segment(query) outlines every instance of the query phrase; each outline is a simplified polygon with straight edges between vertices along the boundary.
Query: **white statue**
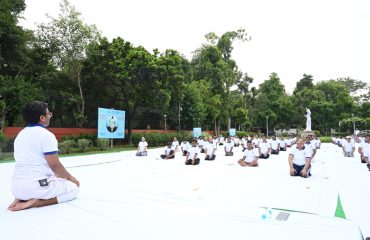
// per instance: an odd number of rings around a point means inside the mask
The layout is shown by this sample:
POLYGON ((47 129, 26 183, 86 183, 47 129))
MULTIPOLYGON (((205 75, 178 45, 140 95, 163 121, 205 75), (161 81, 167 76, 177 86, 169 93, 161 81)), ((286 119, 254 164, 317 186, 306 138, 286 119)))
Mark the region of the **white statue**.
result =
POLYGON ((311 128, 311 113, 310 109, 306 108, 306 116, 305 114, 306 120, 306 127, 305 131, 312 131, 311 128))

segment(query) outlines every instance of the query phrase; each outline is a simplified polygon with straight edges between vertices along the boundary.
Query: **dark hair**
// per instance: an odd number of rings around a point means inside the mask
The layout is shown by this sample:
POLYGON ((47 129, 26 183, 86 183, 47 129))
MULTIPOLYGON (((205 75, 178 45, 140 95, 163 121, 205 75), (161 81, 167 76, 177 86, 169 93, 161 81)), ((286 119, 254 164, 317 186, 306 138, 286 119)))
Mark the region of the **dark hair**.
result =
POLYGON ((22 110, 23 117, 26 123, 29 124, 35 124, 39 123, 40 119, 40 116, 45 115, 46 115, 46 109, 48 108, 48 104, 41 101, 35 101, 25 104, 25 105, 22 110))
POLYGON ((247 144, 249 143, 253 143, 252 142, 251 140, 247 140, 247 144))

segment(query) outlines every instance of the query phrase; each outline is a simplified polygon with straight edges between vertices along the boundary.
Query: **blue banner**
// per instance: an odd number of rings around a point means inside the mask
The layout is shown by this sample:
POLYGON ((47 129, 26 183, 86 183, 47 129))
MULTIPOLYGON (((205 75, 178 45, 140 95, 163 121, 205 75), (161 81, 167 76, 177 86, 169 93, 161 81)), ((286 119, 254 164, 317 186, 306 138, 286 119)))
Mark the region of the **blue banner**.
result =
POLYGON ((98 138, 124 138, 125 124, 125 111, 116 110, 112 109, 98 108, 98 138))
POLYGON ((231 137, 235 137, 236 135, 236 129, 234 128, 230 128, 229 132, 229 136, 231 137))
POLYGON ((193 128, 193 137, 196 138, 200 137, 202 133, 201 128, 193 128))

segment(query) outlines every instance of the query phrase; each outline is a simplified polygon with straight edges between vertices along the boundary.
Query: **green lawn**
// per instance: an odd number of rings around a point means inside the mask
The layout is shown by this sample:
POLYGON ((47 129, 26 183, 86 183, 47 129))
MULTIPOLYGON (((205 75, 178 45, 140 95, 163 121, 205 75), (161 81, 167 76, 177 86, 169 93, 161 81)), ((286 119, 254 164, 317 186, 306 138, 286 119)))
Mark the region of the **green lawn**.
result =
MULTIPOLYGON (((111 153, 116 152, 134 150, 138 148, 131 145, 121 145, 119 146, 115 146, 112 148, 108 148, 108 149, 104 151, 100 151, 95 148, 92 148, 87 151, 82 153, 78 152, 74 152, 69 154, 62 154, 58 155, 62 158, 63 157, 76 156, 89 155, 94 154, 111 153)), ((13 153, 0 153, 0 163, 14 162, 13 153)))

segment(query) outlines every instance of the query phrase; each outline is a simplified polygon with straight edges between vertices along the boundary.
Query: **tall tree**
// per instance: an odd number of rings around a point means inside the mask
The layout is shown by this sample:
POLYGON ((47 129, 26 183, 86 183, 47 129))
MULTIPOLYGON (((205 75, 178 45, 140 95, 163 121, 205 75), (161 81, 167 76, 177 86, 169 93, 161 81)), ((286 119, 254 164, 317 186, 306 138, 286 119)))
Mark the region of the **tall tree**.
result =
POLYGON ((312 75, 309 75, 303 74, 303 78, 299 81, 298 81, 294 90, 293 93, 295 95, 299 92, 305 89, 312 89, 314 85, 313 83, 313 79, 312 75))
POLYGON ((67 0, 62 0, 60 7, 60 12, 58 18, 49 17, 51 21, 49 23, 39 24, 37 33, 41 47, 49 49, 52 54, 54 64, 60 69, 65 72, 71 81, 75 84, 76 88, 75 92, 72 93, 74 97, 70 99, 75 103, 75 108, 73 111, 77 126, 82 127, 86 121, 85 110, 85 100, 81 74, 83 65, 83 61, 86 57, 85 51, 89 43, 97 41, 99 33, 94 25, 85 24, 81 18, 81 13, 76 10, 67 0))

